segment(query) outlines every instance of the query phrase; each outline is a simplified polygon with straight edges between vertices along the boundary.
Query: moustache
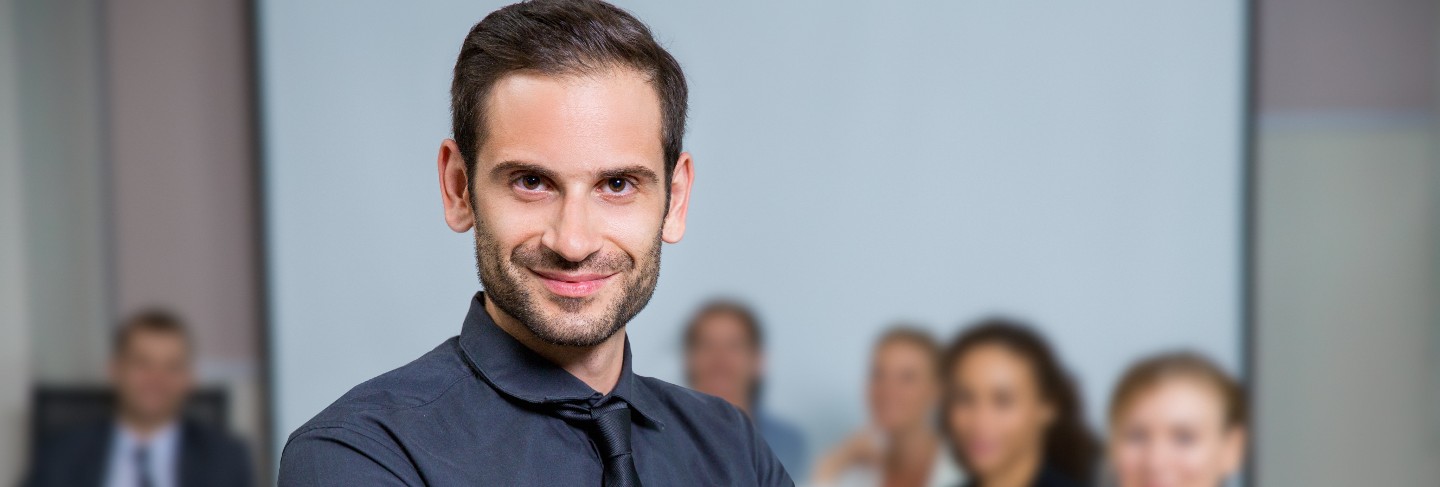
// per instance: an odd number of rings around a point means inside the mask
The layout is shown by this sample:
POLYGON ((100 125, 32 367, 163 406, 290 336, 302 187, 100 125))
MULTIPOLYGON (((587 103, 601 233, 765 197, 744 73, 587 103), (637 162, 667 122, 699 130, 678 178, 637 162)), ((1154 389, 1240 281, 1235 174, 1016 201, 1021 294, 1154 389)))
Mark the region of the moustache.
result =
POLYGON ((549 270, 569 272, 578 272, 602 274, 612 274, 632 269, 635 265, 635 260, 623 252, 607 253, 595 252, 581 261, 570 261, 558 253, 546 247, 538 245, 534 247, 517 247, 512 251, 511 260, 512 264, 518 267, 541 270, 549 270))

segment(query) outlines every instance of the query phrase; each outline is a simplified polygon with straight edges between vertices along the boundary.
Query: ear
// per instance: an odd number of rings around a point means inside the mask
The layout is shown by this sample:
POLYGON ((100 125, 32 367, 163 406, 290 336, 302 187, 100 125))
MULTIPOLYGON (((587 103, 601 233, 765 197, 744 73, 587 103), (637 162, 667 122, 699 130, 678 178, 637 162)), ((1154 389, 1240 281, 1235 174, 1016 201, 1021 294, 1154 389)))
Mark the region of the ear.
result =
POLYGON ((469 231, 474 225, 474 212, 471 206, 471 188, 464 161, 457 144, 453 139, 445 139, 440 147, 437 159, 437 166, 443 207, 447 224, 454 232, 461 233, 469 231))
POLYGON ((662 229, 662 240, 668 243, 678 243, 684 235, 689 200, 694 177, 692 156, 687 152, 681 154, 673 170, 670 185, 670 191, 669 206, 662 229))
POLYGON ((1223 462, 1222 467, 1226 476, 1233 474, 1239 470, 1243 462, 1245 454, 1247 433, 1244 427, 1236 426, 1228 429, 1223 440, 1223 462))

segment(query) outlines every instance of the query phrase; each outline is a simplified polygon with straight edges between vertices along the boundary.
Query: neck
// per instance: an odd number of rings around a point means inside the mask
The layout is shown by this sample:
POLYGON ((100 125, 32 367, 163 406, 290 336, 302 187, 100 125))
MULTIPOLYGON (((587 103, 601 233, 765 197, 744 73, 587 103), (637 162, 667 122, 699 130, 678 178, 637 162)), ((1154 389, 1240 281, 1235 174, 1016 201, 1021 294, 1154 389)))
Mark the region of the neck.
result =
POLYGON ((887 463, 893 468, 928 468, 939 442, 937 435, 923 424, 918 426, 908 427, 892 431, 889 436, 889 450, 887 454, 887 463))
POLYGON ((559 366, 595 390, 603 394, 608 394, 616 385, 623 370, 625 333, 623 328, 600 344, 589 347, 575 347, 558 345, 544 341, 518 320, 496 306, 487 296, 485 300, 486 311, 499 327, 529 349, 559 366))
POLYGON ((136 413, 132 411, 122 411, 119 420, 122 426, 138 439, 142 441, 147 441, 168 424, 170 420, 168 416, 153 416, 136 413))
POLYGON ((752 416, 753 419, 754 410, 753 399, 747 394, 743 394, 735 405, 744 412, 748 416, 752 416))
POLYGON ((1039 472, 1041 461, 1039 448, 1031 448, 1026 450, 1017 458, 993 472, 981 477, 981 484, 986 487, 1028 487, 1033 483, 1039 472))

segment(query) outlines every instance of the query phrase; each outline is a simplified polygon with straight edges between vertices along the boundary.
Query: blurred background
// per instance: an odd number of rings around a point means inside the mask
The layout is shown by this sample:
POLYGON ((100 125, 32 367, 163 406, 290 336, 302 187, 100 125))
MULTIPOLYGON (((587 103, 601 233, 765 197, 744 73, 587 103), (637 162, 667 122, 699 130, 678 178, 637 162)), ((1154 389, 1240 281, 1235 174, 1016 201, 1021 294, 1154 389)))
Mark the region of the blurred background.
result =
MULTIPOLYGON (((795 423, 813 458, 866 423, 865 384, 873 340, 893 322, 914 323, 946 341, 974 319, 997 313, 1030 321, 1047 336, 1079 383, 1092 427, 1102 431, 1106 402, 1121 371, 1137 357, 1178 347, 1202 351, 1246 383, 1255 415, 1247 485, 1440 485, 1440 265, 1440 2, 1425 0, 1279 0, 1188 2, 679 2, 623 1, 682 63, 692 88, 688 149, 696 158, 697 182, 686 240, 666 248, 660 288, 629 329, 637 372, 685 384, 683 331, 697 307, 720 296, 753 308, 766 333, 765 408, 795 423)), ((17 480, 54 400, 106 390, 112 330, 134 311, 159 305, 184 318, 195 336, 196 372, 213 417, 245 442, 261 483, 268 483, 287 434, 357 383, 408 362, 457 332, 476 282, 470 236, 451 233, 441 222, 433 155, 448 133, 449 73, 468 27, 505 2, 158 1, 4 0, 0 5, 0 484, 17 480)))

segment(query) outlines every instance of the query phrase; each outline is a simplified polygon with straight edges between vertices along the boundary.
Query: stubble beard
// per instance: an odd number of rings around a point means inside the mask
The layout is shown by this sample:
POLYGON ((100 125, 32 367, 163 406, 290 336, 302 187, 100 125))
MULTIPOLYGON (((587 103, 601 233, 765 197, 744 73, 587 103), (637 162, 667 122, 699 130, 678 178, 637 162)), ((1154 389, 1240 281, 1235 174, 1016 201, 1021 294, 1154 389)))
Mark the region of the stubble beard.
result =
POLYGON ((579 262, 571 262, 548 248, 518 246, 503 258, 499 243, 483 222, 475 221, 475 252, 477 272, 487 298, 501 310, 518 321, 536 337, 549 344, 567 347, 595 347, 615 335, 649 303, 658 281, 661 244, 659 231, 640 263, 626 253, 594 254, 579 262), (602 296, 568 297, 549 294, 538 296, 524 284, 536 280, 532 268, 551 270, 614 273, 624 279, 620 294, 604 305, 601 311, 587 315, 579 314, 602 296), (543 298, 561 309, 559 313, 548 313, 539 303, 543 298))

